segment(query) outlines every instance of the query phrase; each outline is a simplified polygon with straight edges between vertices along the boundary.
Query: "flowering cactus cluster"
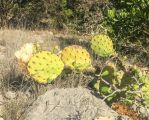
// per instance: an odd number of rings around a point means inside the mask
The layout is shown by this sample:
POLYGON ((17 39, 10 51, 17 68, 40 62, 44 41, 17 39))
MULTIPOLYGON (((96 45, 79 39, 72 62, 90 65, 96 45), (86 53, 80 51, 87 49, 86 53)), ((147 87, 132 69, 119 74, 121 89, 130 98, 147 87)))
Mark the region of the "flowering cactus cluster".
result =
POLYGON ((20 50, 15 53, 15 55, 19 62, 21 61, 24 62, 27 68, 27 71, 28 73, 36 82, 44 84, 49 83, 55 79, 60 75, 63 70, 64 66, 69 67, 70 69, 82 72, 92 66, 91 63, 91 59, 90 54, 87 52, 88 51, 80 46, 76 45, 69 46, 65 48, 61 51, 59 55, 53 53, 48 51, 40 51, 36 48, 38 48, 38 46, 32 43, 28 43, 24 45, 23 46, 20 50))

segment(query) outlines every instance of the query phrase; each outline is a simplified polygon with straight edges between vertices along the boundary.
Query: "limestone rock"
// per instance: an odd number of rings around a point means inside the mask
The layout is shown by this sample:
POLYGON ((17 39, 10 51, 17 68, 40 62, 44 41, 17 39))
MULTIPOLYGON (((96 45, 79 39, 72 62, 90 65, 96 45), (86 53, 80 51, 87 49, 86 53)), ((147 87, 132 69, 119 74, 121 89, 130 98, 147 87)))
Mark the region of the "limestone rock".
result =
POLYGON ((0 120, 4 120, 1 116, 0 119, 0 120))
POLYGON ((6 51, 6 47, 0 45, 0 52, 4 53, 6 51))
POLYGON ((6 98, 11 99, 12 99, 16 98, 17 94, 15 92, 9 91, 5 93, 6 98))
POLYGON ((105 116, 111 118, 111 120, 115 120, 117 118, 118 114, 106 105, 106 103, 102 100, 94 96, 90 90, 84 88, 78 87, 80 88, 75 88, 57 89, 58 88, 51 90, 47 91, 44 95, 40 96, 33 104, 25 113, 21 118, 21 120, 94 120, 95 118, 105 116))

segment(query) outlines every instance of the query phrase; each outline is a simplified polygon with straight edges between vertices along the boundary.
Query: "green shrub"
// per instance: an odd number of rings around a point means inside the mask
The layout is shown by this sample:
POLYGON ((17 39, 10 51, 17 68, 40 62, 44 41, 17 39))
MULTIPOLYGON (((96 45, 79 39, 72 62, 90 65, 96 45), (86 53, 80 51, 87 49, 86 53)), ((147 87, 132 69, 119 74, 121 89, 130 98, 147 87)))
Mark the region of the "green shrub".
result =
POLYGON ((124 59, 125 58, 120 58, 119 60, 120 63, 110 62, 106 65, 102 67, 100 73, 96 76, 98 76, 98 78, 93 80, 90 85, 91 87, 92 88, 98 92, 101 98, 102 98, 109 103, 116 102, 120 101, 127 104, 128 105, 133 105, 134 103, 138 106, 141 105, 148 106, 149 104, 149 99, 148 95, 149 89, 148 90, 149 84, 148 85, 149 78, 148 73, 141 68, 135 65, 128 64, 124 59))
POLYGON ((102 8, 104 8, 107 3, 108 5, 108 1, 107 0, 103 2, 102 0, 101 1, 97 0, 91 1, 93 0, 72 0, 74 1, 68 0, 57 0, 53 1, 49 1, 51 2, 46 1, 47 3, 47 15, 52 17, 54 24, 52 25, 56 25, 56 27, 60 28, 69 27, 73 29, 81 32, 85 32, 89 33, 94 32, 98 32, 101 30, 100 25, 103 19, 102 12, 102 8))
POLYGON ((92 32, 98 32, 98 34, 101 30, 100 22, 101 23, 103 19, 102 11, 108 3, 108 0, 105 1, 101 0, 102 1, 96 0, 92 1, 92 0, 45 0, 20 0, 23 1, 17 0, 12 1, 8 0, 8 1, 3 0, 0 4, 0 10, 1 14, 0 19, 0 26, 8 26, 10 25, 14 27, 19 26, 29 28, 50 28, 48 27, 57 28, 65 28, 69 27, 70 28, 78 31, 91 33, 92 32))
POLYGON ((105 13, 106 18, 105 19, 105 23, 104 23, 108 28, 108 33, 112 36, 116 38, 118 44, 119 41, 119 44, 127 40, 135 41, 140 39, 141 40, 145 40, 146 38, 149 34, 148 28, 149 12, 149 1, 147 0, 111 0, 111 1, 113 4, 107 8, 107 10, 105 13))
POLYGON ((22 0, 22 2, 21 2, 17 0, 12 1, 8 0, 2 0, 0 4, 0 10, 1 14, 0 19, 1 26, 5 26, 20 27, 24 27, 28 28, 37 27, 40 25, 40 20, 43 18, 44 14, 44 5, 42 0, 33 0, 35 1, 29 0, 22 0))
POLYGON ((74 3, 74 18, 73 22, 74 26, 75 29, 81 32, 91 33, 94 32, 92 33, 97 33, 101 32, 102 28, 101 30, 101 24, 103 20, 103 16, 102 11, 108 3, 108 0, 103 0, 105 1, 99 0, 93 0, 95 1, 89 0, 76 0, 74 3))

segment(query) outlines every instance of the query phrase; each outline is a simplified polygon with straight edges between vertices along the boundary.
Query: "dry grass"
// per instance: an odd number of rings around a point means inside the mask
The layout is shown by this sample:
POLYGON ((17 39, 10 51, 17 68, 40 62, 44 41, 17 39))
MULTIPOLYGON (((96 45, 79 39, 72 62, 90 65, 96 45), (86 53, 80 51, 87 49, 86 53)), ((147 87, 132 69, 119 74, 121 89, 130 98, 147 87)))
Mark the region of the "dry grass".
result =
POLYGON ((19 119, 26 109, 30 106, 34 99, 29 98, 23 95, 18 96, 16 99, 7 100, 4 105, 3 114, 3 118, 6 120, 19 120, 19 119))
POLYGON ((50 42, 52 41, 52 37, 53 37, 51 32, 47 31, 33 31, 19 30, 7 29, 3 29, 5 30, 0 30, 0 42, 1 44, 5 43, 7 50, 9 53, 10 54, 14 53, 14 51, 16 51, 19 47, 25 43, 30 42, 38 42, 42 44, 43 42, 45 45, 49 43, 52 45, 49 46, 54 46, 55 43, 53 42, 54 43, 50 42))

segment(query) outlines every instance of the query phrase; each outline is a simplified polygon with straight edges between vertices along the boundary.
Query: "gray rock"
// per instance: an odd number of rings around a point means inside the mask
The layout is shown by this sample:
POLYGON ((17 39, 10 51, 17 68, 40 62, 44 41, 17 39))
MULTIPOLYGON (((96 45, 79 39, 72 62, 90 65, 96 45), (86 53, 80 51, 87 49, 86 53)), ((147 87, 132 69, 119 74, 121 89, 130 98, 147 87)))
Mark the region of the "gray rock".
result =
POLYGON ((147 107, 140 107, 140 111, 139 112, 141 113, 141 117, 144 118, 148 118, 149 120, 149 107, 145 106, 147 107))
POLYGON ((17 94, 15 92, 9 91, 5 93, 6 98, 11 99, 13 99, 17 97, 17 94))
POLYGON ((0 92, 0 104, 2 104, 4 100, 2 95, 1 94, 0 92))
POLYGON ((113 119, 114 120, 117 118, 118 114, 106 105, 106 103, 102 100, 96 97, 92 94, 91 95, 91 91, 87 89, 79 87, 80 88, 75 88, 57 89, 58 88, 51 90, 47 91, 44 95, 40 96, 33 104, 25 113, 21 118, 20 120, 93 120, 98 117, 103 116, 109 117, 113 119))
POLYGON ((3 59, 4 61, 5 55, 4 54, 0 52, 0 59, 1 63, 3 59))
POLYGON ((6 53, 6 47, 0 45, 0 52, 4 53, 5 51, 6 53))
POLYGON ((0 120, 4 120, 1 116, 0 119, 0 120))

